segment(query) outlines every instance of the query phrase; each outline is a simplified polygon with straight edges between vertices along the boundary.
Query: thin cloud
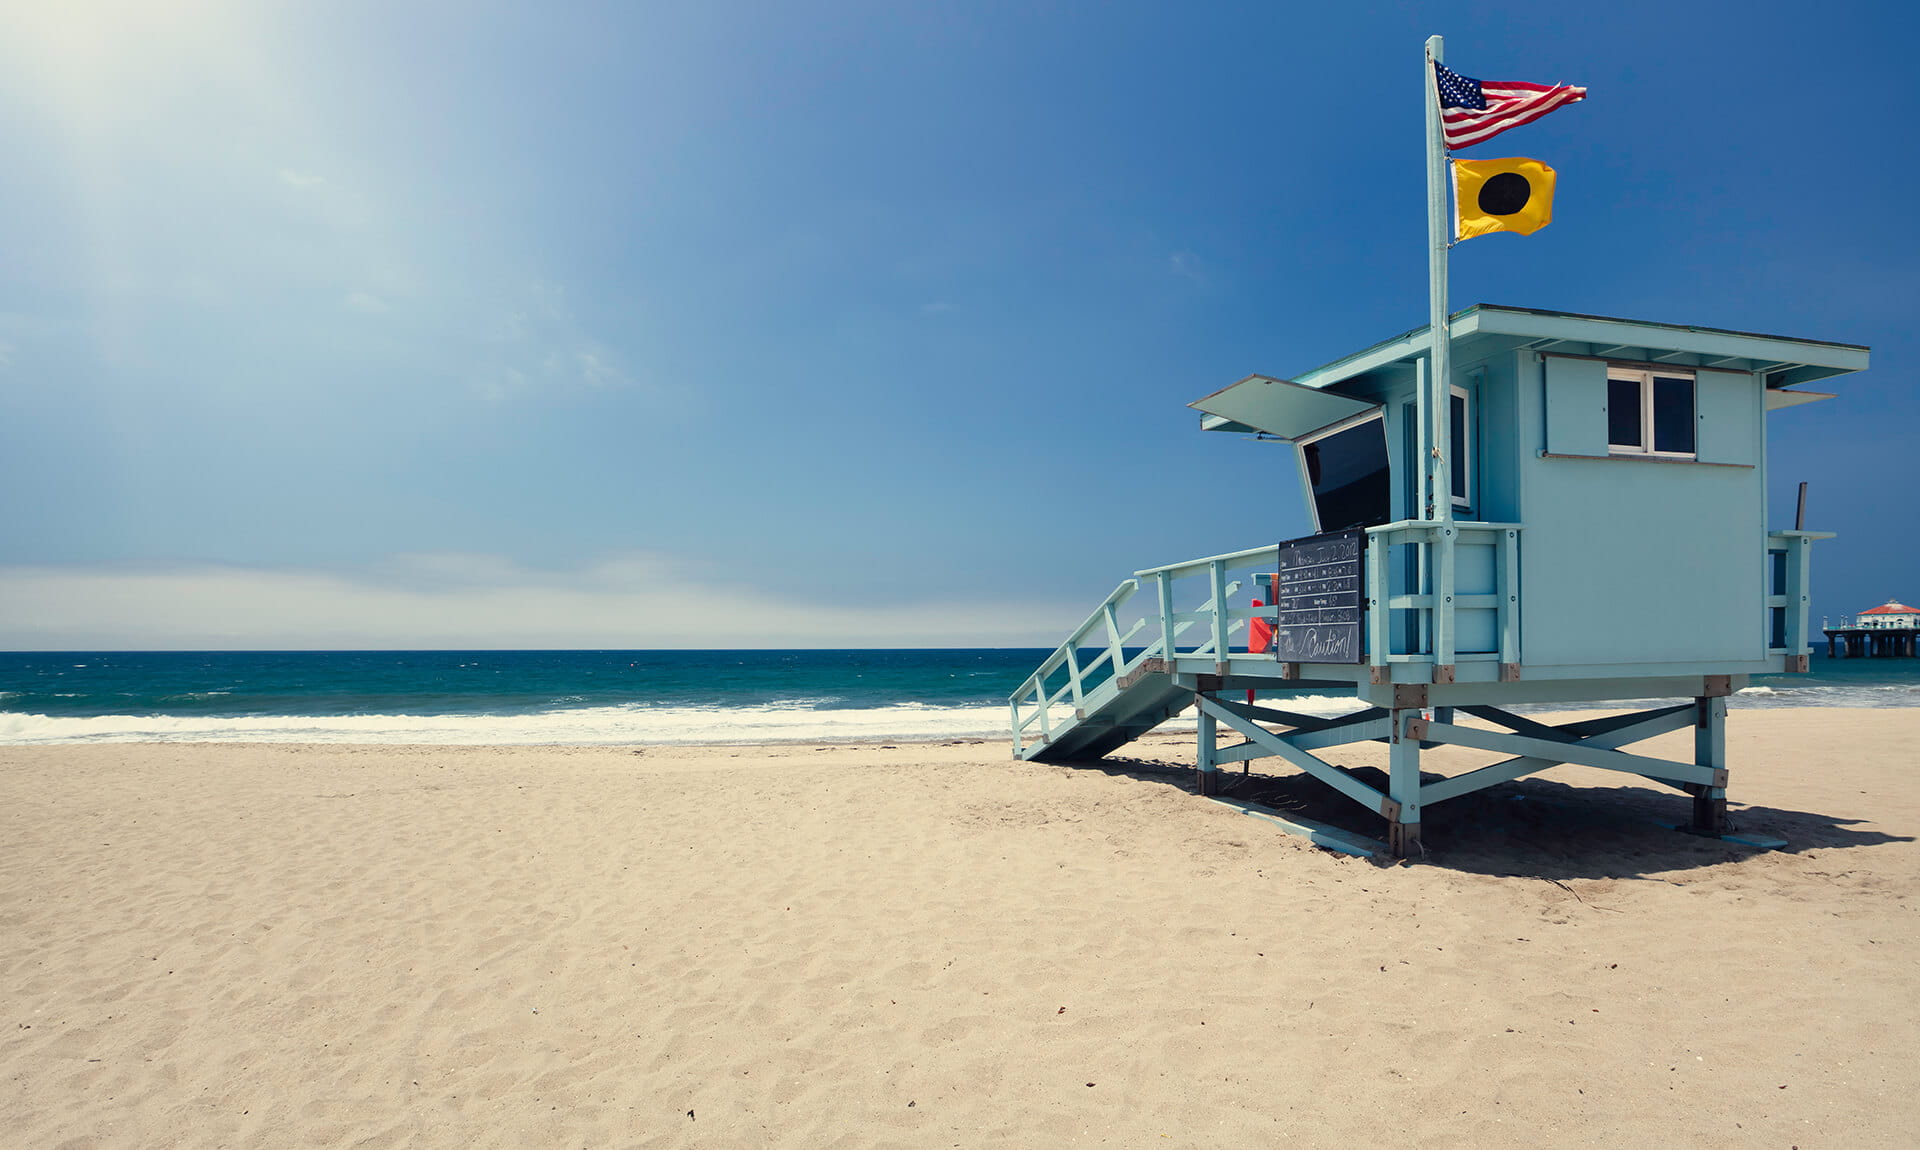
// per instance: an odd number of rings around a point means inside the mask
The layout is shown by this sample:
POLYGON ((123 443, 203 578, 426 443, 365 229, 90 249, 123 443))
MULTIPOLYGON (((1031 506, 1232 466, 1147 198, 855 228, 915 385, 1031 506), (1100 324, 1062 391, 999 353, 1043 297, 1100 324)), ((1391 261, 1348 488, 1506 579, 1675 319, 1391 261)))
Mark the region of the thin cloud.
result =
POLYGON ((6 372, 11 368, 21 348, 23 338, 30 343, 46 335, 49 325, 37 317, 17 312, 0 312, 0 372, 6 372))
POLYGON ((1168 267, 1171 273, 1199 284, 1206 284, 1208 280, 1203 262, 1197 254, 1187 249, 1172 253, 1168 258, 1168 267))
POLYGON ((614 389, 634 386, 636 382, 620 363, 613 350, 585 330, 571 308, 564 290, 550 283, 537 282, 528 286, 514 307, 500 310, 483 337, 483 358, 475 373, 475 388, 482 397, 494 402, 504 402, 524 394, 571 388, 614 389))
POLYGON ((378 230, 374 225, 381 212, 375 198, 375 188, 347 173, 345 177, 328 178, 315 173, 281 167, 276 173, 279 183, 289 191, 283 204, 292 218, 320 224, 334 234, 333 244, 345 243, 348 236, 360 237, 359 242, 342 250, 347 252, 363 251, 378 230))
POLYGON ((349 294, 344 301, 347 308, 369 314, 386 314, 393 309, 384 299, 367 292, 356 291, 349 294))

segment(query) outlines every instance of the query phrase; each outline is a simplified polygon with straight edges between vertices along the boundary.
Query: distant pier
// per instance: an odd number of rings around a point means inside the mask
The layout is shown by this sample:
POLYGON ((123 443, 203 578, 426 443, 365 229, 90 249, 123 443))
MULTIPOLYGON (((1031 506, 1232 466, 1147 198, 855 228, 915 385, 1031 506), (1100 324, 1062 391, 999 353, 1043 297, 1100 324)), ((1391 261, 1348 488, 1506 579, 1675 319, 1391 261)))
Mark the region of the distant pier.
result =
POLYGON ((1904 628, 1900 629, 1849 626, 1823 628, 1828 642, 1829 658, 1839 657, 1843 649, 1845 657, 1920 657, 1920 628, 1904 628))
POLYGON ((1885 605, 1861 612, 1853 622, 1835 626, 1822 626, 1827 638, 1829 657, 1920 657, 1920 610, 1890 599, 1885 605))

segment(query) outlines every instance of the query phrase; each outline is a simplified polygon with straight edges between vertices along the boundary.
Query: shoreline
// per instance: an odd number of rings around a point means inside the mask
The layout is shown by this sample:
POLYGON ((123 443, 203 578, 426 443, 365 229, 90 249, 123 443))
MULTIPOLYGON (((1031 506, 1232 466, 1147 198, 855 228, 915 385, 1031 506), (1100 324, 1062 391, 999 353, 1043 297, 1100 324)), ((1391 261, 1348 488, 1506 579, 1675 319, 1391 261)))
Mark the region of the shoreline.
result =
MULTIPOLYGON (((484 722, 521 729, 567 723, 587 714, 602 715, 604 708, 517 712, 381 713, 240 715, 124 714, 69 716, 0 711, 0 749, 100 745, 456 747, 460 746, 543 747, 669 747, 930 744, 958 741, 1011 743, 1004 720, 995 728, 885 734, 822 732, 737 739, 597 735, 573 738, 497 737, 499 730, 479 732, 459 729, 465 724, 484 722), (41 727, 107 723, 161 725, 170 723, 238 726, 240 731, 231 736, 199 730, 167 736, 145 731, 23 736, 30 722, 41 727), (352 730, 336 738, 299 736, 324 733, 315 725, 365 723, 378 720, 389 721, 396 738, 355 738, 352 730), (251 729, 295 722, 305 725, 290 728, 286 737, 248 737, 251 729), (437 726, 453 733, 442 741, 406 737, 437 726)), ((1733 696, 1729 714, 1809 713, 1920 710, 1920 684, 1912 688, 1886 688, 1914 702, 1760 702, 1733 696)), ((1524 715, 1597 714, 1686 701, 1678 698, 1621 699, 1601 705, 1517 704, 1511 709, 1524 715)), ((1292 700, 1310 713, 1331 716, 1356 709, 1348 697, 1311 695, 1292 700)), ((1191 713, 1170 719, 1151 734, 1191 734, 1196 724, 1191 713)), ((845 712, 794 709, 791 714, 830 721, 838 714, 871 715, 863 708, 845 712)), ((957 711, 1003 714, 999 706, 929 709, 929 715, 950 715, 957 711)), ((703 723, 724 727, 725 708, 695 711, 703 723)), ((766 719, 766 710, 742 711, 742 722, 766 719)), ((1770 688, 1746 688, 1765 692, 1757 698, 1775 698, 1770 688)))
POLYGON ((1483 1145, 1905 1145, 1916 1117, 1920 1038, 1905 1022, 1920 931, 1920 799, 1908 768, 1920 710, 1741 710, 1728 733, 1734 810, 1792 843, 1765 853, 1658 829, 1647 818, 1687 801, 1610 773, 1569 766, 1429 810, 1428 860, 1391 867, 1333 855, 1187 791, 1191 735, 1151 735, 1104 765, 1061 767, 1015 761, 1002 740, 628 746, 125 743, 0 748, 0 967, 12 992, 0 1028, 6 1118, 23 1143, 185 1146, 247 1144, 937 1145, 1349 1143, 1357 1138, 1483 1145))

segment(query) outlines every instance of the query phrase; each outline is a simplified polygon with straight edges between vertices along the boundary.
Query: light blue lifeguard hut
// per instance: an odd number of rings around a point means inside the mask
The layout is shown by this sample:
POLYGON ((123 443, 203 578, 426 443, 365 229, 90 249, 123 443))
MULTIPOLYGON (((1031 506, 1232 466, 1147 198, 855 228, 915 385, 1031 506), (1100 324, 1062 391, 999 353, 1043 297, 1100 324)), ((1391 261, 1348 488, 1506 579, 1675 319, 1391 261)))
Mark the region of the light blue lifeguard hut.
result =
POLYGON ((1317 538, 1140 570, 1116 589, 1011 698, 1015 755, 1048 762, 1100 757, 1190 707, 1198 707, 1200 790, 1213 793, 1221 766, 1271 755, 1288 761, 1384 817, 1393 854, 1417 850, 1425 807, 1565 762, 1618 770, 1670 785, 1693 796, 1690 830, 1725 833, 1727 698, 1753 675, 1807 670, 1810 545, 1821 533, 1768 529, 1765 426, 1768 414, 1826 396, 1802 386, 1866 368, 1865 346, 1481 303, 1448 317, 1449 375, 1430 379, 1432 331, 1420 327, 1289 380, 1254 375, 1194 402, 1205 429, 1291 445, 1317 538), (1239 701, 1248 689, 1351 693, 1361 710, 1332 720, 1239 701), (1554 727, 1511 712, 1511 704, 1598 704, 1624 699, 1685 701, 1554 727), (1389 742, 1389 784, 1384 792, 1325 761, 1317 751, 1361 741, 1389 742), (1456 745, 1513 756, 1454 778, 1421 781, 1421 746, 1456 745), (1620 749, 1661 733, 1694 728, 1692 762, 1660 760, 1620 749), (1227 749, 1217 741, 1222 724, 1247 740, 1227 749), (1271 646, 1249 640, 1255 630, 1277 629, 1271 646), (1502 729, 1457 724, 1455 711, 1502 729))

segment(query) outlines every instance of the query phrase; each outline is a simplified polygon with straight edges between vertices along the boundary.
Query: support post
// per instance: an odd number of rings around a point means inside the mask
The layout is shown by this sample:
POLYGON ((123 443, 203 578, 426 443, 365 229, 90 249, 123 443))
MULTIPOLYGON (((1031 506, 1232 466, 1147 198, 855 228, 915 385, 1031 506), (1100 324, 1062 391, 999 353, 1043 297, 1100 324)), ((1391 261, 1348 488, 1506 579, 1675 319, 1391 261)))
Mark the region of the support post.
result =
POLYGON ((1160 571, 1155 578, 1162 636, 1161 655, 1171 670, 1177 655, 1176 644, 1176 626, 1174 616, 1174 602, 1171 577, 1167 571, 1160 571))
POLYGON ((1453 682, 1455 667, 1454 608, 1455 580, 1455 527, 1447 523, 1433 530, 1434 540, 1429 550, 1433 558, 1435 576, 1434 585, 1430 588, 1432 596, 1434 683, 1453 682))
POLYGON ((1229 658, 1228 639, 1229 620, 1227 614, 1229 608, 1227 582, 1225 575, 1226 565, 1223 560, 1214 560, 1209 565, 1209 584, 1212 603, 1212 649, 1215 662, 1224 666, 1229 658))
POLYGON ((1109 640, 1109 655, 1113 678, 1116 682, 1125 674, 1125 661, 1123 643, 1123 637, 1118 624, 1117 609, 1114 602, 1110 600, 1104 607, 1104 621, 1109 640))
POLYGON ((1198 729, 1196 759, 1198 790, 1201 795, 1214 795, 1217 791, 1219 765, 1217 757, 1217 722, 1213 715, 1203 707, 1198 710, 1198 729))
POLYGON ((1406 722, 1422 717, 1419 708, 1393 709, 1390 713, 1389 783, 1388 842, 1393 857, 1403 858, 1421 853, 1420 758, 1420 741, 1408 735, 1406 722))
MULTIPOLYGON (((1726 731, 1727 699, 1722 696, 1696 698, 1698 717, 1695 728, 1695 764, 1719 771, 1726 769, 1726 731)), ((1688 829, 1695 833, 1718 836, 1727 833, 1726 787, 1693 784, 1686 788, 1692 796, 1692 816, 1688 829)))
POLYGON ((1389 663, 1390 644, 1389 629, 1391 612, 1388 606, 1391 586, 1387 566, 1390 549, 1382 533, 1370 529, 1367 534, 1365 573, 1367 588, 1367 657, 1373 671, 1371 677, 1374 682, 1385 682, 1380 673, 1389 663))
POLYGON ((1415 455, 1412 472, 1417 488, 1412 506, 1407 509, 1405 519, 1432 520, 1435 508, 1430 463, 1433 453, 1433 445, 1431 441, 1432 422, 1429 407, 1431 389, 1429 382, 1433 376, 1433 366, 1429 358, 1416 359, 1414 451, 1415 455))
POLYGON ((1519 627, 1517 595, 1519 586, 1518 543, 1517 530, 1507 529, 1501 532, 1497 548, 1497 564, 1496 585, 1499 601, 1497 617, 1498 621, 1501 674, 1501 681, 1517 681, 1520 661, 1519 646, 1519 627))
POLYGON ((1785 597, 1786 624, 1784 638, 1788 651, 1789 669, 1793 669, 1793 662, 1808 649, 1808 618, 1810 594, 1808 579, 1810 564, 1810 540, 1803 535, 1789 539, 1785 562, 1786 578, 1783 590, 1785 597))

